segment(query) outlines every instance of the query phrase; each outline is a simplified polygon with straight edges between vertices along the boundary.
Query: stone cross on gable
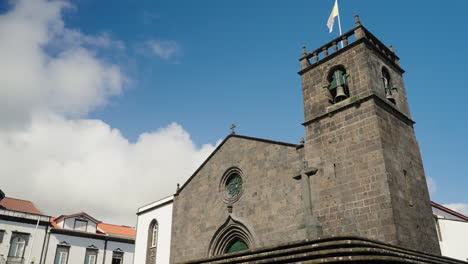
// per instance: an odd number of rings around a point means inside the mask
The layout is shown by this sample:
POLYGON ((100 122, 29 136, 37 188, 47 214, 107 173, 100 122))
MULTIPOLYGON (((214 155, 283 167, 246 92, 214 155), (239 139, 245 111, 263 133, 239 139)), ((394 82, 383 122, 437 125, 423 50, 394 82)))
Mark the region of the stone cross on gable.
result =
POLYGON ((237 127, 235 126, 237 125, 233 124, 230 126, 231 132, 231 134, 235 134, 235 130, 233 130, 237 127))

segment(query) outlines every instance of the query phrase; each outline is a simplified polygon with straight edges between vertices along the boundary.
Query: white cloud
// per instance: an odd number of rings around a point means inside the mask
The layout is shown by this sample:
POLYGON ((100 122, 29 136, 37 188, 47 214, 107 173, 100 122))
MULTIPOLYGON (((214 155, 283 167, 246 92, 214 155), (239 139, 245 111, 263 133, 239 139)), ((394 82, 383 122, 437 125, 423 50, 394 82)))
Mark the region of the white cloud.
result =
POLYGON ((0 78, 0 112, 5 114, 0 115, 0 127, 20 127, 28 122, 31 118, 31 114, 37 112, 53 112, 75 117, 86 114, 97 106, 106 103, 109 97, 121 93, 125 79, 118 66, 108 64, 96 57, 95 53, 84 45, 111 45, 111 39, 104 34, 100 36, 87 36, 70 29, 65 28, 61 15, 62 10, 71 5, 62 1, 30 0, 18 1, 11 11, 0 16, 0 67, 2 71, 0 78), (47 48, 54 52, 46 52, 47 48))
POLYGON ((176 183, 183 183, 214 148, 210 144, 199 148, 194 145, 188 134, 180 125, 172 124, 162 129, 141 135, 136 143, 129 143, 117 129, 113 129, 100 120, 67 120, 57 115, 35 116, 30 128, 21 132, 0 134, 0 157, 3 164, 0 168, 0 175, 9 175, 6 179, 2 179, 6 194, 13 193, 17 196, 32 198, 45 213, 54 215, 83 210, 102 220, 120 223, 134 224, 136 209, 144 204, 174 193, 176 189, 176 183))
POLYGON ((432 177, 427 177, 427 183, 429 192, 431 195, 434 194, 437 190, 437 185, 435 181, 432 177))
POLYGON ((180 45, 180 44, 175 41, 169 40, 150 40, 146 42, 147 46, 149 47, 151 52, 167 61, 170 60, 180 58, 182 55, 182 49, 180 45))
POLYGON ((450 204, 444 204, 443 206, 447 207, 466 216, 468 216, 468 204, 464 203, 454 203, 450 204))
MULTIPOLYGON (((178 124, 173 124, 161 129, 141 134, 136 143, 130 143, 117 129, 113 129, 103 121, 86 119, 86 114, 99 106, 105 105, 111 97, 122 93, 126 80, 118 65, 106 63, 98 54, 101 48, 119 48, 120 42, 111 39, 108 34, 90 36, 66 27, 61 16, 63 9, 70 6, 67 2, 40 0, 18 0, 10 11, 0 16, 0 91, 0 161, 1 188, 7 196, 33 200, 44 213, 55 216, 83 210, 103 221, 134 225, 136 208, 146 203, 174 193, 177 183, 183 183, 215 147, 211 145, 196 146, 186 131, 178 124)), ((180 48, 173 48, 170 43, 159 51, 163 57, 172 58, 180 48)))

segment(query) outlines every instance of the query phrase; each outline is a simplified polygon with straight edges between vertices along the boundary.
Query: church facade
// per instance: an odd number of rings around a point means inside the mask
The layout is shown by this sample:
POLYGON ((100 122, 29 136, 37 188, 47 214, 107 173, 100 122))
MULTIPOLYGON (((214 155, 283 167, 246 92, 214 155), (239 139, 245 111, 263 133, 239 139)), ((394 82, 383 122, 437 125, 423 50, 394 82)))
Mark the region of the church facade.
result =
POLYGON ((180 189, 174 199, 171 251, 172 261, 176 263, 237 251, 235 247, 253 249, 273 246, 308 239, 333 236, 350 235, 367 238, 438 255, 440 251, 430 205, 429 196, 421 158, 414 131, 402 76, 403 71, 394 52, 383 44, 364 27, 356 16, 356 27, 341 37, 310 53, 304 50, 300 61, 304 109, 306 141, 300 145, 288 144, 240 136, 230 136, 180 189), (338 46, 342 40, 345 47, 338 46))
POLYGON ((304 48, 300 59, 304 112, 305 139, 299 145, 232 134, 228 136, 196 171, 177 191, 172 200, 172 215, 170 263, 248 263, 261 260, 267 263, 290 263, 311 260, 334 263, 347 258, 348 262, 371 263, 382 261, 390 263, 404 263, 416 260, 422 263, 458 263, 442 258, 418 144, 415 136, 403 79, 404 72, 392 47, 387 47, 360 23, 359 17, 355 16, 355 28, 310 53, 304 48))

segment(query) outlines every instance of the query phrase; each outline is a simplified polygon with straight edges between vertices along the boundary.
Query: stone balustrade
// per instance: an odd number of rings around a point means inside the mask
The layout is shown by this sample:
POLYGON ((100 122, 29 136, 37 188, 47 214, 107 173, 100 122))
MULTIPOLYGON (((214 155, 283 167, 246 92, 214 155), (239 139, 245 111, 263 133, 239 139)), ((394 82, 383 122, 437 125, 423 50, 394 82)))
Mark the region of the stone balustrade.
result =
POLYGON ((302 55, 303 56, 299 59, 301 63, 301 69, 303 70, 313 65, 318 63, 332 54, 337 52, 356 42, 360 41, 365 40, 382 55, 387 58, 398 66, 399 66, 399 57, 396 55, 392 46, 388 47, 379 40, 363 26, 361 25, 360 20, 358 14, 355 17, 355 27, 351 30, 332 40, 324 45, 313 51, 309 53, 307 53, 305 45, 303 48, 302 55))

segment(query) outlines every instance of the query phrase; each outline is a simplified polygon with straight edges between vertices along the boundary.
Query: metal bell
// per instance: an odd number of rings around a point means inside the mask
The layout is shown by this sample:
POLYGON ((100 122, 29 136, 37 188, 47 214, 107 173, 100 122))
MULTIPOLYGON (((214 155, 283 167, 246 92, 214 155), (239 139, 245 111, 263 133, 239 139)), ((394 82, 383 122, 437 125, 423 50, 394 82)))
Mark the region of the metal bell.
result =
POLYGON ((395 104, 396 100, 395 102, 395 99, 392 94, 390 90, 391 89, 386 89, 386 99, 387 99, 393 103, 395 104))
POLYGON ((334 99, 336 103, 337 102, 338 102, 343 100, 347 98, 347 95, 345 93, 344 88, 341 84, 340 86, 338 86, 336 90, 336 95, 334 99))

